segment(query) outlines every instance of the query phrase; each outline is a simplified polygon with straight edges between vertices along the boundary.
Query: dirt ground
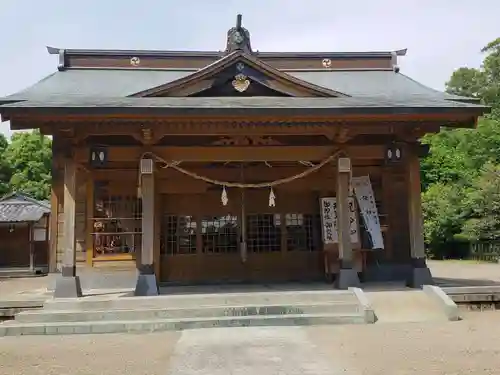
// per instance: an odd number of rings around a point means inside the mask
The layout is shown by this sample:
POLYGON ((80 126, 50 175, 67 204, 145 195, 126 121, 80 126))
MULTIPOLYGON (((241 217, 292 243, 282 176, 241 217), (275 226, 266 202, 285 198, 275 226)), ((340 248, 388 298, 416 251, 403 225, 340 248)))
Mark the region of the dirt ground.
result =
MULTIPOLYGON (((442 375, 498 375, 500 366, 500 312, 468 313, 465 320, 458 322, 424 323, 393 323, 369 325, 322 326, 301 328, 307 336, 309 343, 300 345, 310 345, 328 361, 332 369, 331 374, 373 375, 407 375, 411 374, 442 375)), ((169 366, 173 358, 172 354, 181 336, 187 333, 168 332, 142 335, 129 334, 95 335, 6 337, 0 339, 0 375, 22 374, 37 375, 93 374, 112 375, 125 374, 142 375, 195 374, 189 370, 170 372, 169 366)), ((217 356, 221 349, 222 342, 215 342, 202 348, 209 359, 217 356)), ((278 328, 277 332, 283 335, 295 328, 278 328)), ((252 361, 246 360, 245 368, 251 369, 252 361)), ((315 358, 307 357, 304 361, 314 361, 315 358)), ((227 335, 231 335, 232 329, 227 327, 227 335)), ((257 356, 253 356, 255 361, 263 361, 257 356)), ((250 330, 259 330, 259 328, 244 328, 250 330)), ((225 348, 230 354, 232 348, 225 348)))
POLYGON ((171 355, 180 336, 180 332, 165 332, 167 333, 137 335, 129 334, 54 336, 42 336, 6 337, 0 338, 0 375, 87 375, 129 375, 166 375, 171 355))
POLYGON ((439 279, 444 279, 454 284, 467 286, 500 284, 500 264, 496 263, 484 263, 469 261, 453 261, 428 261, 428 264, 434 277, 439 281, 439 279))
POLYGON ((347 374, 366 375, 407 375, 411 374, 442 375, 491 375, 500 373, 500 311, 468 313, 462 322, 393 323, 357 326, 343 326, 311 327, 307 329, 312 339, 328 357, 339 364, 347 374))
MULTIPOLYGON (((444 375, 484 375, 500 373, 500 311, 466 312, 463 321, 457 322, 387 323, 371 325, 320 326, 299 328, 307 335, 308 342, 331 363, 332 374, 375 375, 405 375, 409 374, 444 375)), ((190 372, 170 372, 169 365, 179 340, 186 333, 178 332, 136 335, 132 334, 10 337, 0 338, 0 375, 20 374, 41 375, 86 374, 121 375, 126 374, 143 375, 193 374, 190 372)), ((440 262, 430 261, 429 265, 435 278, 463 285, 480 285, 500 283, 500 264, 476 264, 468 262, 440 262)), ((39 291, 47 287, 47 278, 0 279, 0 298, 9 295, 39 291)), ((219 343, 204 349, 208 352, 220 350, 219 343)), ((278 328, 284 332, 290 328, 278 328)), ((226 334, 233 332, 230 327, 226 334)), ((255 331, 260 328, 247 328, 255 331)))

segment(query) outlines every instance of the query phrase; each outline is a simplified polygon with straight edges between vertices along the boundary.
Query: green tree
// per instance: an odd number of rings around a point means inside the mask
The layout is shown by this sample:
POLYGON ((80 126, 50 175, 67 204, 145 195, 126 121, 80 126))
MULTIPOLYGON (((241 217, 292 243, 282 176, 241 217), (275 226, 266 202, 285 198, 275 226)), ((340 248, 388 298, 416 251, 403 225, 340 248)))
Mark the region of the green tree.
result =
POLYGON ((433 254, 439 257, 443 255, 442 253, 448 250, 448 245, 461 240, 460 234, 465 220, 463 208, 461 203, 467 195, 468 189, 458 184, 451 184, 434 183, 422 195, 424 219, 424 234, 426 242, 429 244, 433 254))
POLYGON ((479 99, 484 103, 491 106, 494 110, 495 116, 500 108, 500 38, 497 38, 481 49, 486 55, 480 68, 460 68, 453 73, 450 79, 446 84, 446 88, 447 92, 458 95, 473 97, 479 99))
POLYGON ((47 199, 50 193, 52 156, 51 147, 51 139, 43 135, 37 130, 31 132, 23 132, 15 133, 12 137, 11 142, 5 150, 5 159, 10 166, 12 173, 10 180, 10 190, 20 192, 27 194, 36 199, 47 199))
POLYGON ((468 238, 472 240, 494 240, 500 238, 500 166, 496 166, 489 164, 484 167, 482 173, 475 181, 467 197, 464 201, 464 206, 469 208, 468 217, 463 226, 463 234, 468 238))
POLYGON ((500 165, 500 37, 487 45, 481 51, 486 54, 480 69, 468 68, 457 69, 446 84, 446 91, 453 94, 475 98, 492 107, 492 113, 479 120, 477 129, 444 129, 438 134, 425 136, 423 142, 430 146, 430 154, 421 161, 422 170, 424 226, 426 240, 434 253, 438 253, 459 239, 485 239, 500 238, 500 206, 500 195, 495 189, 500 188, 500 169, 494 166, 500 165))
POLYGON ((10 189, 11 169, 9 164, 5 157, 5 152, 8 146, 8 142, 6 138, 3 134, 0 134, 0 197, 8 193, 10 189))

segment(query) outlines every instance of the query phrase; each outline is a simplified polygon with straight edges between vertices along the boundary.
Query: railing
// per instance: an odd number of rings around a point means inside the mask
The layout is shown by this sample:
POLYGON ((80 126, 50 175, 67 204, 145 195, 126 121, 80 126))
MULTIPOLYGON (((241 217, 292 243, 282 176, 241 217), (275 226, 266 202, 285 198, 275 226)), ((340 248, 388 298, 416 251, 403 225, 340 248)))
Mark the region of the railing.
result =
POLYGON ((478 242, 471 242, 470 247, 470 258, 473 260, 489 262, 495 263, 500 261, 500 241, 480 241, 478 242))

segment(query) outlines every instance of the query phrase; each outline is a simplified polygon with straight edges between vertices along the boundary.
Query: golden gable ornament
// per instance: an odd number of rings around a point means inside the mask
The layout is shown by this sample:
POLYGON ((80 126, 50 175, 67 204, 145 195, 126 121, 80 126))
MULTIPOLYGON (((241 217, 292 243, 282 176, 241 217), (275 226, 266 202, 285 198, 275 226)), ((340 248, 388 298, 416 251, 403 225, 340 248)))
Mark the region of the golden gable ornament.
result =
POLYGON ((243 92, 247 90, 250 84, 250 82, 247 77, 243 74, 237 74, 232 82, 232 86, 239 92, 243 92))

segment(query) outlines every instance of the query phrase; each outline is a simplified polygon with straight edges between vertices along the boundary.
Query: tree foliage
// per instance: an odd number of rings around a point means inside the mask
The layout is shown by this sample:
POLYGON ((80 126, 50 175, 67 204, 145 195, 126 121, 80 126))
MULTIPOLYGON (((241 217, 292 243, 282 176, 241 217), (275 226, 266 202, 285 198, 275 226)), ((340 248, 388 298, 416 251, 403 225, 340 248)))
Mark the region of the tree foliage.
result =
POLYGON ((47 199, 50 193, 52 156, 51 147, 51 140, 47 137, 42 135, 36 130, 31 132, 20 132, 13 135, 10 144, 4 137, 0 137, 0 194, 3 195, 10 192, 19 192, 30 196, 36 199, 47 199))
POLYGON ((5 159, 5 151, 8 146, 8 142, 4 135, 0 133, 0 196, 4 195, 10 191, 10 184, 9 186, 11 175, 11 169, 9 163, 5 159))
POLYGON ((480 120, 476 129, 444 129, 438 134, 425 136, 422 141, 430 146, 430 154, 422 160, 422 172, 424 223, 426 241, 435 252, 446 244, 459 240, 483 240, 500 239, 500 37, 480 50, 486 54, 480 69, 468 68, 460 68, 455 71, 445 86, 448 93, 475 98, 492 107, 492 112, 480 120))

